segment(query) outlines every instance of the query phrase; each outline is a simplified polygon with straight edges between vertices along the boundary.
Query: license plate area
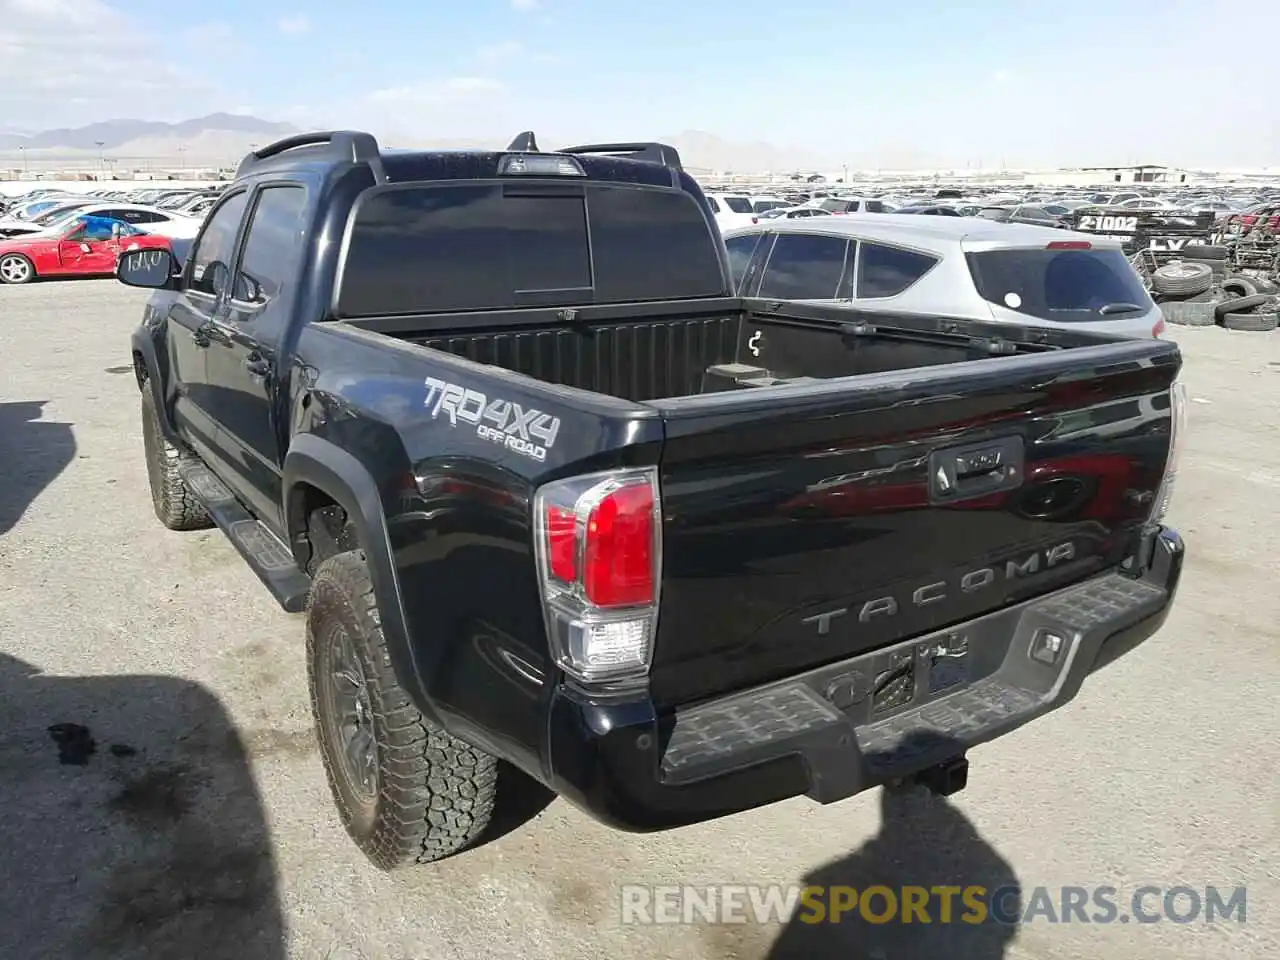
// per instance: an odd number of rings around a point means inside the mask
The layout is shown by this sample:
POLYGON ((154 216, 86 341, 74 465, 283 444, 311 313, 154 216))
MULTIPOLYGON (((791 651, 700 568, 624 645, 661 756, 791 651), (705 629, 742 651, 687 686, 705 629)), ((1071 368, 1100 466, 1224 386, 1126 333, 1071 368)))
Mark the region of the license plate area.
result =
POLYGON ((1003 653, 1002 644, 990 651, 991 657, 972 657, 969 636, 960 632, 947 632, 934 635, 890 651, 870 655, 847 671, 829 679, 821 691, 823 696, 857 723, 877 721, 960 690, 997 668, 1003 653))

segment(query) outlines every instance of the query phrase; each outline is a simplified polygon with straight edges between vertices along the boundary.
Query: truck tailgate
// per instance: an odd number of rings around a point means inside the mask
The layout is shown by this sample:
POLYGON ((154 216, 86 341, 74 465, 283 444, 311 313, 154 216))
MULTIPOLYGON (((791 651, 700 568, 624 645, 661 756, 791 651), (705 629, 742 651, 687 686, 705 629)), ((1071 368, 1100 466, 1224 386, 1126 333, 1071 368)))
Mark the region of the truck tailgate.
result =
POLYGON ((651 401, 665 418, 666 438, 660 469, 663 519, 663 580, 650 690, 657 703, 668 708, 762 683, 956 623, 1057 588, 1120 564, 1151 508, 1170 448, 1170 388, 1182 363, 1175 345, 1156 340, 1116 343, 819 382, 651 401))

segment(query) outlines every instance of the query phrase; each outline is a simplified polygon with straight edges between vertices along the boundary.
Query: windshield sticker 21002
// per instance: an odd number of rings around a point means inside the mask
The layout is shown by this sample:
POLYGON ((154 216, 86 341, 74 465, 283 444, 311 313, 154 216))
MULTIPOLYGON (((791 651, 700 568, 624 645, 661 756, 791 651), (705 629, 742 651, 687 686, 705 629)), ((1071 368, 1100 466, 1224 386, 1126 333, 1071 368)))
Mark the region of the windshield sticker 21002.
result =
POLYGON ((489 400, 484 393, 430 377, 425 380, 427 391, 425 405, 435 420, 443 411, 455 428, 460 421, 475 426, 478 437, 501 445, 510 450, 538 461, 545 461, 549 449, 553 447, 560 428, 560 419, 535 409, 525 409, 520 404, 500 399, 489 400))

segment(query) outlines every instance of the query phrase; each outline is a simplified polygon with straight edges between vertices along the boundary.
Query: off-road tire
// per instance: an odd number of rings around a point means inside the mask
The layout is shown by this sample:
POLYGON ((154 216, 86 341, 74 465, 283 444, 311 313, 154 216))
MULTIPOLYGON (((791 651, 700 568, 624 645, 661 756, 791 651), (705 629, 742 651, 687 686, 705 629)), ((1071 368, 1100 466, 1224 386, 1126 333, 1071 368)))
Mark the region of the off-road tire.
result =
POLYGON ((1215 305, 1210 302, 1183 301, 1162 303, 1160 307, 1164 319, 1170 324, 1182 326, 1212 326, 1215 322, 1215 305))
POLYGON ((164 436, 152 392, 148 383, 143 388, 141 394, 141 417, 145 460, 155 515, 166 528, 177 531, 206 529, 214 525, 203 506, 186 485, 179 472, 180 464, 195 455, 177 447, 164 436))
POLYGON ((1274 331, 1277 327, 1277 314, 1273 312, 1258 312, 1256 313, 1227 313, 1222 318, 1222 324, 1226 329, 1238 331, 1263 332, 1274 331))
POLYGON ((1213 283, 1213 269, 1209 265, 1180 261, 1159 266, 1152 274, 1152 286, 1157 292, 1170 295, 1194 295, 1210 288, 1213 283))
POLYGON ((430 863, 460 852, 481 837, 491 818, 497 791, 498 765, 495 758, 449 735, 417 710, 396 678, 381 627, 380 616, 363 552, 356 550, 335 555, 320 564, 310 592, 307 615, 306 650, 313 719, 329 786, 342 822, 350 837, 373 864, 385 871, 416 863, 430 863), (344 766, 326 678, 335 644, 342 643, 341 631, 354 647, 368 695, 376 762, 372 800, 361 798, 344 766))

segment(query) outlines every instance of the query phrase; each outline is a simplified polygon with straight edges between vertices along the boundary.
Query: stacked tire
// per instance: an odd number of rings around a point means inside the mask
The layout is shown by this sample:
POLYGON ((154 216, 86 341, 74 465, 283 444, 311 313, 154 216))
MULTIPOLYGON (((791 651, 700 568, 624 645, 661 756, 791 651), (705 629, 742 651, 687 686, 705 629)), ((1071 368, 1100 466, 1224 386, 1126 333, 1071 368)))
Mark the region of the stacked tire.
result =
POLYGON ((1183 262, 1203 264, 1210 267, 1214 280, 1219 282, 1227 277, 1229 251, 1227 247, 1218 245, 1189 244, 1182 250, 1183 262))
POLYGON ((1186 252, 1198 254, 1197 258, 1170 262, 1156 269, 1151 276, 1152 291, 1158 295, 1163 316, 1168 324, 1182 326, 1208 326, 1216 324, 1231 330, 1265 332, 1277 328, 1277 287, 1272 281, 1248 277, 1226 275, 1226 248, 1213 246, 1189 246, 1186 252))

